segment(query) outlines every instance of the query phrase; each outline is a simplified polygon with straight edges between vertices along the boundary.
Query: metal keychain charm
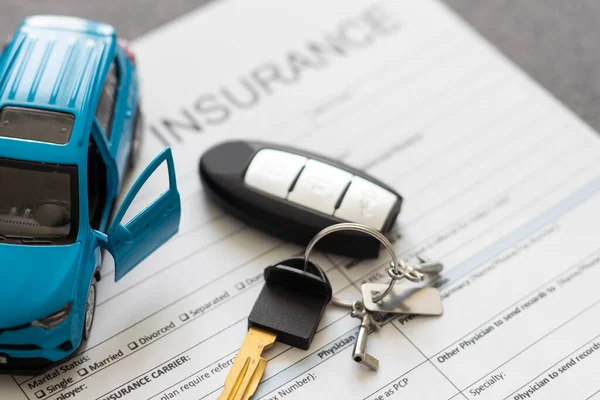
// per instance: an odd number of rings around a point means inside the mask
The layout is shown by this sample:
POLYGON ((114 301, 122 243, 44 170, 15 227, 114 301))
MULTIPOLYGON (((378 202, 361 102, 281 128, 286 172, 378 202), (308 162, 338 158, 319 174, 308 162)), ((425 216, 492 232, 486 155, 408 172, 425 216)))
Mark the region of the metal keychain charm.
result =
POLYGON ((439 290, 430 287, 410 288, 395 286, 398 281, 405 279, 413 283, 423 282, 426 274, 435 274, 440 273, 443 267, 441 263, 432 261, 419 255, 420 264, 410 265, 402 260, 398 260, 393 246, 387 238, 377 230, 358 223, 341 223, 326 227, 315 235, 306 248, 304 256, 304 269, 308 268, 310 255, 317 242, 326 236, 335 232, 350 230, 360 232, 374 237, 385 246, 392 258, 387 271, 391 281, 387 284, 362 284, 362 299, 358 301, 349 301, 333 297, 331 301, 335 305, 351 309, 351 316, 361 320, 358 335, 352 355, 353 360, 361 363, 374 370, 378 369, 379 361, 366 351, 368 333, 379 330, 382 313, 399 314, 439 315, 443 312, 439 290))
POLYGON ((367 340, 369 333, 380 330, 380 324, 373 314, 366 309, 361 301, 355 301, 352 306, 351 316, 360 320, 361 322, 353 350, 352 355, 353 360, 362 364, 373 370, 377 370, 379 366, 379 360, 367 353, 367 340))
MULTIPOLYGON (((430 287, 414 287, 406 285, 395 285, 386 297, 377 302, 373 300, 373 293, 379 293, 387 288, 386 284, 370 283, 364 283, 361 288, 364 306, 368 311, 373 312, 396 314, 402 314, 425 315, 438 316, 443 314, 443 310, 442 301, 440 293, 436 288, 430 287)), ((422 273, 433 274, 440 273, 443 267, 441 263, 432 261, 421 255, 416 257, 421 261, 418 265, 411 267, 422 273)))

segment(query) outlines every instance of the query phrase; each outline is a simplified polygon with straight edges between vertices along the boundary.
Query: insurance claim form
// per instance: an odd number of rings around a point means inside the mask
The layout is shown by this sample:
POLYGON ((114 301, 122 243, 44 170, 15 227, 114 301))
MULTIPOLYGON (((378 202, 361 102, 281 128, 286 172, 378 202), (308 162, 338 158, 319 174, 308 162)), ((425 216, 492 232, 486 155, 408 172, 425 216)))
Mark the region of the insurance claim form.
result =
MULTIPOLYGON (((270 360, 255 399, 600 399, 600 241, 600 142, 596 134, 483 40, 442 4, 429 0, 412 1, 312 0, 285 2, 274 0, 227 0, 190 14, 133 43, 143 81, 143 107, 148 118, 144 154, 146 162, 167 144, 174 148, 183 210, 180 233, 118 283, 113 283, 112 260, 106 260, 98 292, 98 305, 93 335, 77 356, 37 377, 0 377, 0 399, 155 399, 216 399, 247 329, 247 316, 261 288, 263 267, 303 250, 253 229, 223 212, 205 197, 197 173, 198 158, 209 146, 230 138, 257 139, 290 144, 337 158, 366 171, 397 189, 406 198, 393 237, 399 257, 410 259, 419 253, 443 261, 445 269, 439 282, 445 311, 442 317, 399 317, 369 337, 368 352, 381 361, 376 373, 350 359, 359 321, 350 317, 348 310, 330 307, 308 352, 277 345, 264 354, 270 360)), ((387 257, 383 251, 380 259, 365 261, 320 254, 315 259, 326 270, 337 296, 357 300, 362 282, 385 282, 387 257)))

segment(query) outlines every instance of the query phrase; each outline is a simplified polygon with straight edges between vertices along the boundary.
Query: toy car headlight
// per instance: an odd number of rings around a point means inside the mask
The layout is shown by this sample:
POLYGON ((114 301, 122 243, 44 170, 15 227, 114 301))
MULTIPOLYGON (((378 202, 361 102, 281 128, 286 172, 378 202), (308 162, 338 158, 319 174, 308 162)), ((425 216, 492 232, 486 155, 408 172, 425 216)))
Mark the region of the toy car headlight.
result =
POLYGON ((32 322, 30 326, 40 327, 46 329, 51 329, 63 322, 69 315, 71 310, 72 302, 69 302, 68 304, 59 310, 45 317, 32 322))

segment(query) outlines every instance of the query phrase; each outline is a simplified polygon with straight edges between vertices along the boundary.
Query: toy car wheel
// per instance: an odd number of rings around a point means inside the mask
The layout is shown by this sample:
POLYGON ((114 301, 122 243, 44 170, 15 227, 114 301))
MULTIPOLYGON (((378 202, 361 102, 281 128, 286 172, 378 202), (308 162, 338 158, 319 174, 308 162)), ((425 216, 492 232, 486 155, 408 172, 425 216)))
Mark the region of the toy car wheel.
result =
POLYGON ((95 314, 96 300, 96 278, 93 278, 89 288, 86 301, 86 305, 84 318, 83 335, 83 340, 88 340, 90 335, 94 319, 95 314))
POLYGON ((144 122, 143 115, 139 106, 136 109, 133 131, 132 132, 132 141, 130 153, 129 158, 129 169, 133 169, 136 165, 139 159, 139 155, 141 150, 142 142, 142 133, 144 126, 144 122))

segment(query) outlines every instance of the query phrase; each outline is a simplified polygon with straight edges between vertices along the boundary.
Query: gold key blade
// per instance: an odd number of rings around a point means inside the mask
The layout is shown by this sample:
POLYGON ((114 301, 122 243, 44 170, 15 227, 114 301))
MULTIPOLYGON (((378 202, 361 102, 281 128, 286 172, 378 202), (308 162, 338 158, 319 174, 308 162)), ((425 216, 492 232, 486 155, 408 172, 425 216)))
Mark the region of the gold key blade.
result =
POLYGON ((224 389, 218 400, 248 400, 255 392, 266 367, 267 361, 261 357, 262 352, 272 346, 276 339, 276 335, 272 333, 254 328, 250 328, 230 370, 225 381, 224 389))

